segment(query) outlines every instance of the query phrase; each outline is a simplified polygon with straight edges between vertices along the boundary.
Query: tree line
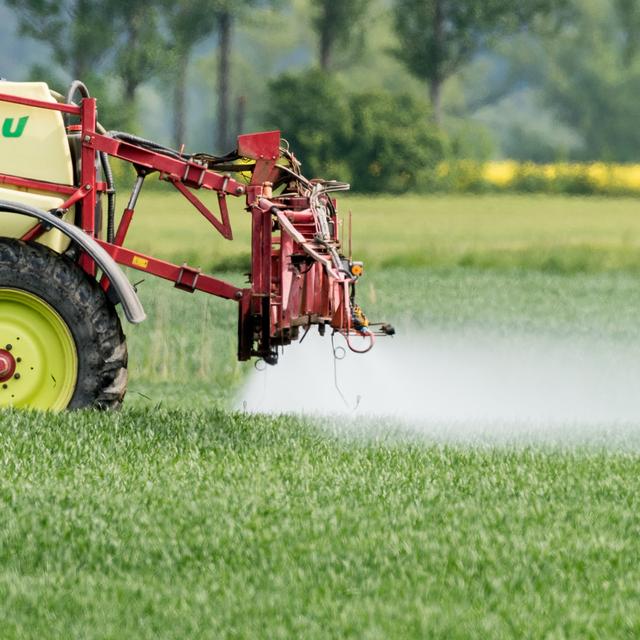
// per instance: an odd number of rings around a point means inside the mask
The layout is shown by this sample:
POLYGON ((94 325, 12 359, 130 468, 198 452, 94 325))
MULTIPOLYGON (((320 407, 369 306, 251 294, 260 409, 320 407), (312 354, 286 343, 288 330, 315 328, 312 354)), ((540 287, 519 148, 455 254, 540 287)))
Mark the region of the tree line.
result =
MULTIPOLYGON (((537 105, 553 120, 548 137, 536 135, 537 120, 528 135, 526 125, 505 132, 495 125, 490 137, 505 136, 502 145, 510 155, 549 161, 556 155, 580 158, 635 159, 635 137, 606 117, 609 111, 629 123, 640 81, 640 8, 635 0, 529 0, 517 4, 508 0, 297 0, 306 3, 306 17, 314 35, 314 59, 306 68, 265 79, 266 91, 259 123, 281 128, 303 158, 311 172, 344 171, 363 189, 407 190, 415 187, 442 158, 494 153, 482 138, 481 120, 487 108, 509 102, 526 85, 534 119, 537 105), (361 90, 352 88, 346 67, 361 56, 376 11, 382 12, 393 40, 378 46, 384 56, 397 62, 423 89, 421 94, 383 86, 361 90), (569 144, 562 150, 554 131, 568 131, 569 144), (480 60, 487 61, 492 73, 474 74, 480 60)), ((184 143, 189 120, 188 77, 200 46, 215 48, 216 68, 209 71, 216 87, 215 147, 218 152, 229 150, 242 123, 243 101, 233 102, 235 77, 231 71, 237 28, 253 19, 255 11, 267 9, 290 21, 292 0, 163 0, 141 3, 124 0, 4 0, 18 16, 22 34, 49 46, 52 63, 33 70, 33 75, 48 78, 62 70, 69 77, 84 79, 99 97, 113 127, 136 127, 136 105, 140 87, 154 80, 169 89, 174 145, 184 143), (114 93, 113 78, 120 89, 114 93)), ((277 46, 279 33, 273 33, 273 46, 277 46)))

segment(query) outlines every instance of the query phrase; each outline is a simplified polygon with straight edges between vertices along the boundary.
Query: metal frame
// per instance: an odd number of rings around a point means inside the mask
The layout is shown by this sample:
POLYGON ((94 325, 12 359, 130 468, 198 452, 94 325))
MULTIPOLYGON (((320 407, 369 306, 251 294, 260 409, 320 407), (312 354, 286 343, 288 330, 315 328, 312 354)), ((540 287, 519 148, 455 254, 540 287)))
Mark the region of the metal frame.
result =
MULTIPOLYGON (((280 133, 276 131, 238 136, 238 155, 254 160, 250 185, 244 185, 228 174, 219 173, 198 162, 179 158, 98 132, 95 98, 83 98, 79 105, 45 102, 0 93, 0 101, 56 111, 79 117, 81 134, 80 183, 74 186, 33 180, 27 177, 0 174, 0 184, 32 189, 67 196, 59 210, 66 210, 78 203, 82 203, 79 227, 119 264, 169 280, 177 287, 190 292, 199 291, 239 302, 238 356, 242 361, 256 355, 273 364, 277 359, 278 347, 296 339, 300 329, 317 323, 322 332, 326 324, 350 338, 354 334, 365 336, 372 347, 374 333, 361 327, 354 329, 352 308, 353 288, 357 278, 336 267, 339 222, 334 204, 330 207, 333 233, 329 247, 316 241, 313 209, 307 194, 291 194, 277 198, 272 196, 271 183, 281 175, 277 163, 280 153, 280 133), (227 196, 244 196, 252 219, 252 249, 250 287, 240 288, 185 264, 176 265, 124 247, 127 233, 134 217, 136 203, 146 175, 158 171, 161 179, 171 183, 224 238, 231 240, 233 236, 226 201, 227 196), (129 202, 122 214, 113 243, 102 239, 94 223, 97 198, 108 189, 96 176, 96 156, 99 152, 134 164, 138 174, 129 202), (217 191, 220 216, 215 215, 194 193, 202 189, 217 191)), ((89 252, 82 250, 78 262, 90 277, 96 277, 96 263, 89 252)), ((38 223, 23 236, 23 240, 35 240, 48 229, 46 223, 38 223)), ((110 285, 110 278, 105 273, 101 283, 106 290, 110 285)))

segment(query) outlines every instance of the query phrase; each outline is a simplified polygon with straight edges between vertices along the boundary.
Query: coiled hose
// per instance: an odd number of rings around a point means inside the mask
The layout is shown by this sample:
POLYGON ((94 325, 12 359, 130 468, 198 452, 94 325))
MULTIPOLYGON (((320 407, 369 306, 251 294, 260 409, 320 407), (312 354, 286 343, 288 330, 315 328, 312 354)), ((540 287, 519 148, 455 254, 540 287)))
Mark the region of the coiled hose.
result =
MULTIPOLYGON (((104 152, 99 152, 99 158, 107 186, 107 240, 110 244, 114 241, 115 233, 116 192, 114 178, 108 155, 104 152)), ((73 98, 76 93, 80 93, 83 98, 90 98, 89 90, 83 82, 79 80, 74 80, 69 87, 66 98, 67 104, 73 104, 73 98)), ((100 133, 107 134, 106 130, 97 122, 97 128, 100 133)), ((69 115, 65 114, 66 125, 69 125, 69 115)))
POLYGON ((107 242, 113 243, 115 236, 115 221, 116 199, 116 192, 114 179, 108 155, 104 152, 99 152, 100 160, 107 185, 107 242))

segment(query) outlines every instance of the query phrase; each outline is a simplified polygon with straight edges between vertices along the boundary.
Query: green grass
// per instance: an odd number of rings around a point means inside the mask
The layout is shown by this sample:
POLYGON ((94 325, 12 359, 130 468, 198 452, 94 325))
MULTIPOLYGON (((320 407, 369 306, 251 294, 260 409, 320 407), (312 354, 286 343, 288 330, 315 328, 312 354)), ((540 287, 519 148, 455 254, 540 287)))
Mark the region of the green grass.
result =
POLYGON ((640 631, 640 569, 634 560, 640 552, 640 462, 637 455, 599 451, 479 449, 431 446, 382 438, 366 444, 319 431, 292 418, 276 420, 238 414, 184 411, 127 411, 117 416, 78 414, 71 416, 6 415, 2 426, 0 493, 0 620, 3 638, 362 638, 635 637, 640 631))
MULTIPOLYGON (((409 638, 636 637, 640 632, 640 571, 635 560, 640 550, 640 458, 635 440, 618 437, 610 447, 445 446, 398 431, 394 424, 360 425, 368 437, 347 436, 339 424, 231 413, 226 407, 251 368, 234 361, 236 309, 234 303, 175 291, 169 284, 147 279, 139 288, 150 320, 138 327, 125 327, 129 337, 131 382, 126 408, 118 414, 0 414, 0 638, 409 638)), ((404 333, 429 328, 529 333, 640 344, 638 317, 640 221, 633 200, 489 197, 350 199, 358 248, 373 266, 360 287, 360 300, 369 315, 396 323, 404 333)), ((197 214, 189 211, 185 228, 176 230, 177 200, 152 192, 139 214, 130 245, 173 259, 233 270, 224 276, 241 283, 238 267, 248 251, 246 214, 235 212, 239 242, 228 243, 205 231, 197 214)))
POLYGON ((147 322, 137 326, 125 325, 130 353, 130 379, 128 403, 150 407, 158 405, 222 407, 229 403, 238 386, 252 367, 252 363, 240 363, 236 360, 237 304, 200 293, 190 294, 177 290, 165 281, 150 279, 139 286, 139 294, 148 316, 147 322))
MULTIPOLYGON (((412 267, 428 266, 433 267, 522 268, 565 273, 625 270, 640 271, 640 201, 632 198, 609 199, 590 197, 493 195, 470 196, 413 196, 368 198, 358 195, 340 199, 341 214, 346 218, 350 209, 353 213, 353 251, 373 268, 393 266, 412 267)), ((236 241, 224 241, 182 197, 173 193, 154 190, 143 195, 128 244, 144 252, 152 252, 178 262, 185 260, 207 268, 237 270, 247 264, 249 252, 249 216, 238 199, 232 202, 232 219, 236 241)))

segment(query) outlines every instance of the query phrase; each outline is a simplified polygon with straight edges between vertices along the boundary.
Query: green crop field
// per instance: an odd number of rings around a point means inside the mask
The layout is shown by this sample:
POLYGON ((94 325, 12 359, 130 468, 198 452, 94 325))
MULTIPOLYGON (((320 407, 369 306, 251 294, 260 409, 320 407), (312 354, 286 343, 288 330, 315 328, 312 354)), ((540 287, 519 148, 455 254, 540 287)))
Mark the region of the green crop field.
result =
POLYGON ((3 638, 359 638, 636 637, 640 630, 638 583, 640 463, 636 454, 595 451, 492 450, 405 443, 382 437, 370 445, 343 439, 290 418, 266 419, 216 411, 126 411, 117 416, 78 414, 66 417, 5 415, 0 451, 2 474, 0 485, 0 612, 3 638))
MULTIPOLYGON (((234 362, 236 314, 233 303, 174 291, 169 284, 147 280, 139 288, 150 319, 138 328, 125 327, 129 337, 131 382, 125 409, 117 414, 80 413, 61 415, 4 412, 0 420, 0 638, 539 638, 632 638, 640 634, 640 485, 640 440, 636 424, 603 425, 605 438, 549 443, 517 439, 472 444, 418 433, 387 419, 351 420, 251 415, 228 408, 252 367, 234 362)), ((354 247, 371 265, 359 295, 367 313, 393 321, 406 336, 435 328, 458 332, 480 330, 609 343, 640 352, 639 212, 633 199, 486 196, 382 199, 350 198, 343 207, 354 211, 354 247)), ((236 282, 248 248, 243 211, 235 211, 239 242, 229 243, 204 235, 196 212, 181 231, 170 231, 178 200, 153 192, 140 212, 130 246, 221 269, 236 282)))
MULTIPOLYGON (((504 268, 520 267, 555 272, 601 271, 622 269, 640 271, 640 200, 629 198, 608 199, 554 196, 463 195, 426 197, 410 196, 400 198, 351 196, 340 200, 340 213, 346 219, 351 210, 353 223, 353 251, 372 267, 404 266, 504 268)), ((138 216, 132 227, 129 244, 143 252, 152 250, 165 258, 180 261, 186 259, 204 267, 235 268, 248 264, 249 246, 249 216, 238 199, 230 201, 236 241, 230 242, 218 236, 204 219, 180 196, 172 192, 152 190, 141 198, 138 216)), ((209 204, 215 207, 215 195, 209 204)))

